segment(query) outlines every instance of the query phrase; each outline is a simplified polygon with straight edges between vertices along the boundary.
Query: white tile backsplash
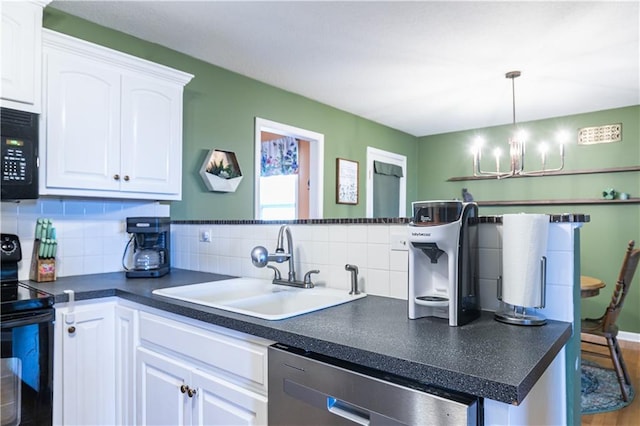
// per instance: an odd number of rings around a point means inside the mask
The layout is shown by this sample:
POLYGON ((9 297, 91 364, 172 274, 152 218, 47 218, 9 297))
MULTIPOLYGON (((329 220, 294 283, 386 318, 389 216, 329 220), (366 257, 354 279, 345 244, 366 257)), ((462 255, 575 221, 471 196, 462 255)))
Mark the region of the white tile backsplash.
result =
POLYGON ((19 279, 28 280, 37 219, 43 217, 51 219, 56 229, 58 244, 56 263, 56 274, 61 277, 97 273, 114 272, 123 270, 121 259, 128 239, 126 231, 126 217, 143 216, 170 216, 169 206, 156 202, 138 201, 41 198, 37 200, 25 200, 18 203, 2 202, 1 215, 2 233, 18 234, 21 242, 23 259, 19 264, 19 279))
MULTIPOLYGON (((348 263, 358 266, 361 286, 368 288, 369 293, 384 296, 406 298, 407 251, 390 251, 390 234, 404 232, 406 225, 368 224, 345 225, 310 224, 290 225, 293 239, 297 279, 302 279, 308 270, 319 269, 320 273, 311 277, 315 283, 335 288, 350 289, 350 273, 343 268, 348 263), (392 291, 390 282, 392 269, 395 283, 392 291)), ((275 250, 280 225, 172 225, 173 266, 177 267, 242 276, 270 278, 274 272, 266 268, 256 268, 251 264, 250 253, 253 246, 262 245, 270 251, 275 250), (199 230, 204 227, 210 230, 215 237, 212 243, 199 243, 199 230)), ((286 276, 288 269, 288 263, 274 265, 286 276)))
MULTIPOLYGON (((35 225, 38 216, 52 218, 57 229, 59 243, 57 263, 58 277, 123 270, 121 258, 129 237, 125 225, 125 217, 142 216, 169 216, 169 206, 155 202, 106 200, 65 200, 44 198, 36 201, 24 201, 20 203, 2 203, 2 232, 19 234, 23 248, 23 258, 19 272, 20 279, 28 279, 35 225)), ((298 280, 310 269, 317 269, 321 272, 312 278, 317 284, 346 290, 350 288, 350 273, 343 268, 348 262, 359 267, 359 287, 370 294, 407 299, 408 252, 404 250, 391 250, 392 236, 406 234, 406 224, 296 224, 290 225, 295 249, 295 264, 298 280)), ((265 246, 269 251, 275 250, 279 224, 252 225, 231 225, 197 224, 197 225, 171 225, 172 267, 238 276, 271 278, 274 272, 267 268, 255 268, 250 261, 250 250, 257 245, 265 246), (202 230, 209 231, 213 240, 209 243, 199 241, 202 230)), ((573 312, 571 300, 574 271, 574 229, 581 224, 551 224, 549 229, 547 305, 543 313, 553 319, 571 320, 573 312)), ((482 308, 491 311, 498 309, 501 303, 496 299, 497 281, 502 269, 502 225, 485 223, 479 226, 479 295, 482 308)), ((287 263, 277 265, 284 277, 288 271, 287 263)))

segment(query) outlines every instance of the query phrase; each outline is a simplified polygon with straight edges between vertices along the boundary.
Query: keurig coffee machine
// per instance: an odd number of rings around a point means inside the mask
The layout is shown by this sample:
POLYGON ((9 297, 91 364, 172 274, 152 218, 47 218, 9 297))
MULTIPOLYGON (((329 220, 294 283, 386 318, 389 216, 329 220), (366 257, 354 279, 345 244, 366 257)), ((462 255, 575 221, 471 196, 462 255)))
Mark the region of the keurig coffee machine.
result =
POLYGON ((408 315, 410 319, 425 317, 436 317, 447 319, 450 326, 458 326, 466 324, 480 315, 477 283, 477 227, 478 209, 477 204, 457 201, 420 201, 412 203, 413 215, 412 220, 408 227, 409 256, 408 315))
POLYGON ((132 217, 126 219, 127 232, 132 234, 131 238, 125 249, 125 256, 123 256, 123 262, 129 247, 133 244, 133 267, 128 267, 124 265, 126 272, 126 276, 130 278, 159 277, 167 274, 170 269, 170 237, 169 233, 170 229, 170 219, 167 217, 132 217))

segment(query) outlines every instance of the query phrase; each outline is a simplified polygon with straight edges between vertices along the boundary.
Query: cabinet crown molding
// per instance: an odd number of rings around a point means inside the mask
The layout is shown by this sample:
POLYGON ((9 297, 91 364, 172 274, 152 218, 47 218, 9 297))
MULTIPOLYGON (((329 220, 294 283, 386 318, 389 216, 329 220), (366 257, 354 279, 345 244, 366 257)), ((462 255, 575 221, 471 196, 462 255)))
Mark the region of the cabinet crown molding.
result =
POLYGON ((136 72, 142 72, 173 83, 177 83, 183 86, 187 84, 195 75, 160 64, 87 41, 48 29, 42 29, 42 39, 43 47, 73 52, 74 54, 83 56, 114 65, 136 72))

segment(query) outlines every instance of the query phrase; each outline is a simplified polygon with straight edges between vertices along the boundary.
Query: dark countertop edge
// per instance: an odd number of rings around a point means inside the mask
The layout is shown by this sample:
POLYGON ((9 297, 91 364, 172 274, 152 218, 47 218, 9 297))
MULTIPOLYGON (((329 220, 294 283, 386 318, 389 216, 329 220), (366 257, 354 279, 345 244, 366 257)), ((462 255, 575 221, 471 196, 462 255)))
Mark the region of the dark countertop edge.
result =
MULTIPOLYGON (((413 361, 324 340, 309 335, 279 329, 263 320, 213 308, 199 306, 186 302, 153 298, 123 289, 114 287, 101 289, 76 291, 74 295, 76 301, 82 301, 113 297, 117 297, 146 306, 229 329, 315 352, 344 361, 451 391, 460 392, 515 405, 519 405, 570 338, 572 325, 568 323, 563 333, 529 373, 520 384, 500 382, 413 361)), ((68 303, 67 294, 56 293, 55 303, 68 303)), ((37 287, 39 283, 29 282, 37 287)), ((223 280, 227 276, 219 276, 223 280)))

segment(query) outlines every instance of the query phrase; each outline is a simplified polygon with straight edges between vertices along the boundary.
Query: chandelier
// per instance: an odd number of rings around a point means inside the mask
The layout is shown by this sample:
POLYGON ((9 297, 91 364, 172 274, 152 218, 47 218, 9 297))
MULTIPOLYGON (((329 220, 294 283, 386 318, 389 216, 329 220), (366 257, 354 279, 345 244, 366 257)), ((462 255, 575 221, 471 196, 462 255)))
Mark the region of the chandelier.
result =
POLYGON ((521 71, 510 71, 505 74, 506 78, 511 79, 512 87, 513 123, 513 133, 508 142, 509 150, 509 161, 510 169, 507 171, 500 171, 500 162, 501 152, 500 148, 495 148, 493 154, 495 161, 495 171, 487 171, 481 170, 482 148, 483 142, 482 138, 477 138, 472 150, 473 156, 473 175, 476 177, 480 176, 493 177, 499 179, 517 176, 541 176, 551 172, 556 172, 564 169, 564 146, 567 136, 567 132, 561 132, 558 136, 560 161, 560 166, 551 169, 547 168, 548 144, 543 141, 539 146, 541 161, 541 169, 530 171, 525 171, 526 133, 518 128, 516 124, 515 103, 515 79, 521 75, 521 71))

